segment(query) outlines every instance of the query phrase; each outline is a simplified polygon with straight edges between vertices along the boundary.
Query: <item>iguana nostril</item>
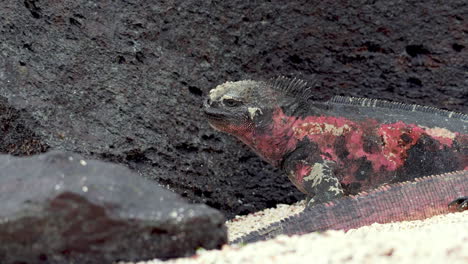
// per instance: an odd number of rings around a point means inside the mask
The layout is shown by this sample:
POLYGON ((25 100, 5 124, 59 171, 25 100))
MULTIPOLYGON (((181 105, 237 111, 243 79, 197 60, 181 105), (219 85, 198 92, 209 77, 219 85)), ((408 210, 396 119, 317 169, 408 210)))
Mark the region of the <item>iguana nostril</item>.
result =
POLYGON ((205 107, 210 106, 211 106, 212 100, 211 102, 210 98, 206 98, 208 99, 205 99, 204 104, 205 107))

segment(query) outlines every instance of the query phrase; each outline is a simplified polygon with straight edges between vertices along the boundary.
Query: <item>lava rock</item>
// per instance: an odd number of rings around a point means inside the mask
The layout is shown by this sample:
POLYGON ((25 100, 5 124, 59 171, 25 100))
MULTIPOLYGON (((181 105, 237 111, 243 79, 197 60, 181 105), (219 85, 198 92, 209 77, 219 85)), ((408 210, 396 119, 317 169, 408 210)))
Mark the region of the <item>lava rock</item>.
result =
POLYGON ((160 258, 164 259, 191 255, 200 247, 208 249, 218 248, 226 242, 227 236, 223 214, 204 205, 187 203, 181 197, 134 173, 123 166, 94 160, 87 160, 76 154, 57 152, 51 152, 26 158, 21 158, 0 154, 0 263, 110 263, 114 261, 133 261, 160 258))
POLYGON ((51 148, 77 152, 85 157, 118 162, 138 171, 145 177, 158 182, 193 201, 205 203, 222 211, 229 217, 304 198, 283 174, 269 166, 234 138, 214 131, 202 115, 202 101, 210 89, 223 82, 244 79, 266 79, 281 75, 298 77, 310 81, 315 97, 320 100, 335 95, 376 98, 419 104, 466 112, 468 105, 467 79, 468 59, 468 41, 466 37, 468 0, 440 1, 436 0, 416 1, 379 0, 373 1, 214 1, 175 0, 171 1, 100 1, 78 0, 51 1, 28 0, 24 1, 0 1, 0 109, 13 109, 14 115, 0 124, 0 151, 22 156, 51 148))

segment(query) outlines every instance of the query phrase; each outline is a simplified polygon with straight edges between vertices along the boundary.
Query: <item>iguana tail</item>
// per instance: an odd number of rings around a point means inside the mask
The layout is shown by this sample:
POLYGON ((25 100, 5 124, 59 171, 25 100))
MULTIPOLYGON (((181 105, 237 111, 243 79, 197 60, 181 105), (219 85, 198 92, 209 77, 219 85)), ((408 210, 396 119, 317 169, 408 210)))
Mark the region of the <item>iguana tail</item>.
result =
POLYGON ((345 198, 307 208, 303 212, 272 224, 265 228, 255 231, 235 240, 230 244, 241 243, 248 243, 271 238, 281 234, 287 235, 302 234, 317 231, 332 230, 347 230, 375 223, 386 223, 399 221, 424 219, 436 215, 468 209, 468 170, 417 178, 415 181, 386 185, 369 192, 364 192, 354 196, 349 196, 345 198))

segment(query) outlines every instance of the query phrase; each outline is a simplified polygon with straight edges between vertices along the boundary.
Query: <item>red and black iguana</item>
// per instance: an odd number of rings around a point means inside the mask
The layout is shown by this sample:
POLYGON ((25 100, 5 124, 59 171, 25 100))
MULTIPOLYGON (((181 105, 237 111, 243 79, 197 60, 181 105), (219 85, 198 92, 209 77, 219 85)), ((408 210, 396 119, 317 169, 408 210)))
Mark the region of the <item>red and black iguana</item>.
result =
MULTIPOLYGON (((311 100, 311 92, 304 81, 281 77, 271 81, 255 81, 249 80, 223 83, 212 90, 204 104, 204 110, 210 124, 216 129, 233 135, 253 149, 258 155, 271 164, 282 169, 297 188, 308 196, 307 206, 328 202, 346 196, 355 195, 389 184, 402 183, 426 176, 434 175, 415 182, 415 187, 403 192, 406 197, 390 197, 379 206, 396 208, 396 213, 409 210, 406 203, 399 203, 399 199, 415 199, 420 206, 419 210, 431 211, 431 200, 436 194, 417 196, 417 192, 434 192, 447 175, 457 178, 456 185, 458 189, 453 189, 453 199, 463 196, 457 200, 460 210, 468 208, 468 189, 468 115, 423 106, 402 104, 373 99, 342 97, 338 96, 324 102, 311 100), (442 176, 435 175, 456 171, 462 171, 442 176), (429 187, 419 182, 430 182, 429 187)), ((288 220, 293 231, 281 232, 286 234, 312 232, 316 230, 288 220)), ((364 220, 357 219, 354 227, 370 224, 364 220)), ((378 210, 378 208, 366 208, 365 203, 360 203, 361 210, 378 210)), ((311 212, 307 208, 301 215, 305 220, 311 212)), ((386 189, 393 190, 407 185, 397 184, 386 189)), ((379 190, 374 193, 382 196, 386 191, 379 190)), ((275 229, 287 229, 284 223, 275 229)), ((388 222, 393 221, 393 217, 387 217, 388 222)), ((359 197, 370 198, 364 193, 359 197)), ((425 218, 431 214, 425 213, 425 218)))

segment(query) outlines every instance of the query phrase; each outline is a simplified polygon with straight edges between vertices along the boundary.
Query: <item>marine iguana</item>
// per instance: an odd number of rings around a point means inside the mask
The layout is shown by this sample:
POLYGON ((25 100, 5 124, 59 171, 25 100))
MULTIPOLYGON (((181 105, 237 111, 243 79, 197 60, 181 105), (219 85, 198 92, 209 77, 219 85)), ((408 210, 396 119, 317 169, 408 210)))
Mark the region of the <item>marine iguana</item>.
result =
POLYGON ((302 212, 245 235, 230 242, 230 244, 249 243, 272 238, 278 235, 291 235, 308 233, 316 231, 332 230, 347 230, 375 223, 386 223, 406 220, 421 220, 436 215, 457 211, 468 210, 468 196, 460 196, 468 194, 468 170, 464 170, 445 174, 428 176, 408 182, 385 185, 371 191, 361 193, 355 196, 350 196, 330 202, 308 207, 302 212), (452 200, 459 195, 458 199, 452 200))
POLYGON ((211 90, 204 104, 204 111, 212 127, 235 136, 251 148, 266 161, 284 171, 295 186, 308 196, 307 206, 330 201, 341 197, 375 189, 385 184, 400 183, 426 176, 468 169, 468 115, 423 106, 397 103, 374 99, 345 97, 337 96, 327 101, 312 101, 312 92, 303 80, 281 77, 267 81, 256 81, 248 80, 224 83, 211 90))

